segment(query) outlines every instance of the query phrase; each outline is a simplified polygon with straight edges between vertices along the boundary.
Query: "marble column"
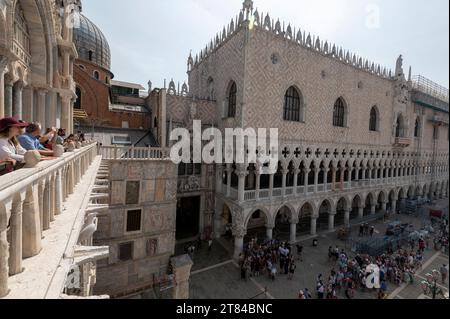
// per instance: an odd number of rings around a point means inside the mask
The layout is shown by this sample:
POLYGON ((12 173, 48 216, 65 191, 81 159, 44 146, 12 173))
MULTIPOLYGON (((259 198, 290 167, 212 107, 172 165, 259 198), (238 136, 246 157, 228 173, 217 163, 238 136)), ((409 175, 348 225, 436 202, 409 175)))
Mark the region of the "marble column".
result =
POLYGON ((44 181, 41 180, 38 185, 38 189, 39 207, 40 221, 41 233, 41 237, 43 237, 44 225, 43 221, 44 219, 44 191, 45 185, 44 181))
POLYGON ((358 218, 362 219, 364 216, 364 208, 366 208, 362 206, 358 208, 358 218))
POLYGON ((269 177, 269 197, 272 198, 273 198, 274 182, 274 174, 270 174, 269 177))
POLYGON ((70 122, 71 102, 71 96, 63 96, 65 95, 61 96, 61 127, 66 129, 67 133, 68 134, 74 133, 71 130, 70 122))
POLYGON ((330 212, 329 216, 328 229, 330 231, 334 231, 335 227, 335 218, 336 212, 330 212))
MULTIPOLYGON (((0 298, 6 296, 9 292, 8 286, 9 268, 8 261, 9 257, 9 253, 7 237, 6 225, 1 225, 0 223, 0 298)), ((6 219, 4 223, 6 224, 6 219)))
MULTIPOLYGON (((1 56, 3 57, 0 57, 0 118, 4 118, 5 116, 5 73, 7 61, 6 57, 1 56)), ((1 295, 1 290, 0 292, 0 297, 1 295)))
POLYGON ((62 182, 62 171, 63 170, 59 169, 56 174, 55 185, 55 212, 54 210, 55 215, 60 215, 62 212, 63 195, 62 182))
POLYGON ((304 172, 304 194, 307 195, 308 193, 308 189, 309 173, 312 171, 309 169, 305 169, 304 172))
POLYGON ((22 106, 23 100, 22 95, 24 84, 20 81, 18 81, 14 84, 13 89, 13 116, 17 119, 22 119, 23 117, 22 106))
POLYGON ((7 117, 11 117, 13 112, 13 104, 12 106, 13 100, 13 84, 6 76, 5 80, 4 99, 4 116, 7 117))
POLYGON ((47 96, 48 104, 46 115, 46 119, 47 127, 56 127, 57 107, 57 93, 52 91, 49 91, 47 96))
POLYGON ((233 259, 237 261, 238 259, 239 261, 239 256, 243 251, 244 242, 244 238, 245 234, 243 230, 242 230, 238 232, 240 233, 235 234, 237 233, 234 234, 234 252, 233 259))
POLYGON ((317 193, 318 191, 318 182, 320 170, 320 168, 316 168, 314 171, 314 192, 317 193))
POLYGON ((29 122, 33 122, 34 120, 34 110, 33 112, 34 105, 33 107, 34 99, 34 92, 32 87, 28 86, 26 86, 23 90, 22 96, 23 104, 22 114, 23 120, 29 122))
POLYGON ((50 203, 49 208, 50 222, 56 221, 55 220, 55 212, 56 204, 55 206, 56 198, 56 177, 55 175, 51 175, 49 180, 50 182, 49 188, 50 192, 50 203))
POLYGON ((381 208, 383 212, 386 212, 387 208, 387 202, 383 202, 381 208))
POLYGON ((350 227, 350 210, 348 209, 346 210, 345 211, 344 224, 346 228, 350 227))
POLYGON ((335 191, 336 189, 336 179, 337 175, 336 168, 332 167, 332 191, 335 191))
POLYGON ((290 227, 290 243, 292 244, 296 243, 297 239, 297 225, 299 221, 297 220, 291 220, 290 227))
POLYGON ((245 181, 246 177, 248 174, 246 170, 242 170, 238 172, 238 201, 242 203, 245 199, 245 181))
POLYGON ((39 206, 38 195, 38 185, 32 185, 28 190, 26 194, 25 200, 23 206, 23 228, 22 237, 23 245, 22 250, 23 254, 23 258, 27 258, 32 257, 36 255, 41 251, 42 247, 41 238, 41 226, 39 206))
POLYGON ((392 200, 391 203, 391 211, 393 214, 397 214, 396 213, 397 200, 392 200))
POLYGON ((42 219, 43 225, 43 229, 47 231, 50 227, 50 220, 51 222, 50 213, 50 182, 48 178, 46 178, 44 186, 43 199, 43 221, 42 219))
POLYGON ((46 107, 46 101, 47 91, 39 88, 37 98, 38 98, 37 103, 37 110, 38 110, 37 114, 37 118, 38 122, 41 124, 43 131, 47 127, 46 118, 46 114, 47 110, 46 107))
POLYGON ((20 273, 23 271, 22 266, 22 207, 23 203, 22 201, 21 194, 14 199, 12 204, 10 221, 9 250, 9 275, 12 276, 20 273))
POLYGON ((260 196, 260 180, 261 176, 259 171, 257 171, 256 174, 256 180, 255 195, 255 199, 258 200, 259 200, 260 196))
POLYGON ((287 169, 283 169, 282 174, 282 197, 285 197, 286 195, 287 176, 287 175, 289 172, 289 170, 287 169))
POLYGON ((218 165, 216 165, 216 192, 218 193, 222 193, 223 175, 223 170, 222 166, 218 165))
POLYGON ((293 186, 294 184, 294 190, 293 194, 296 195, 297 195, 298 191, 297 193, 298 183, 298 176, 300 172, 300 170, 299 169, 295 169, 294 172, 294 179, 293 184, 294 182, 293 186))
POLYGON ((376 205, 372 205, 371 208, 371 215, 375 215, 376 213, 376 205))
POLYGON ((312 217, 311 220, 311 235, 313 235, 313 236, 317 234, 317 217, 312 217))
POLYGON ((273 232, 274 226, 272 225, 267 225, 266 228, 266 236, 268 240, 274 239, 273 238, 273 232))

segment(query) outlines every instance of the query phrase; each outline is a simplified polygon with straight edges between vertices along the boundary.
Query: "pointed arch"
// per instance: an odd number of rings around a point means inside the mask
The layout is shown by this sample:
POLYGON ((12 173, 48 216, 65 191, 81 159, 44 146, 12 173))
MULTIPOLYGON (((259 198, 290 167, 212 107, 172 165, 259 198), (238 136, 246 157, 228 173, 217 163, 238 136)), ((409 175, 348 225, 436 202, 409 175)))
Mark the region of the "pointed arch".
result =
POLYGON ((295 86, 291 86, 286 92, 284 97, 284 101, 283 118, 285 121, 300 122, 304 122, 304 108, 303 97, 300 91, 295 86))
POLYGON ((339 97, 336 101, 334 105, 333 116, 333 126, 338 127, 346 127, 347 125, 348 109, 347 104, 343 97, 339 97))
POLYGON ((234 118, 236 116, 237 100, 237 86, 235 81, 231 80, 229 84, 228 83, 227 96, 226 102, 227 106, 226 113, 226 117, 230 118, 234 118))
POLYGON ((380 126, 379 128, 380 122, 380 114, 377 106, 373 106, 370 112, 370 117, 369 130, 373 132, 376 132, 380 130, 380 126))

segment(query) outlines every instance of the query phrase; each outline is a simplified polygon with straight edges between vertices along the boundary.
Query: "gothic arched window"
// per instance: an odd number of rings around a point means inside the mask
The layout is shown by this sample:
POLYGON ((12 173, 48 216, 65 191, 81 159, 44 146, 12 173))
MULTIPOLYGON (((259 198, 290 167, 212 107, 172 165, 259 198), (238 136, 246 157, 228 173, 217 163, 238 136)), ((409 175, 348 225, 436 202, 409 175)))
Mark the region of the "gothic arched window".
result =
POLYGON ((233 81, 230 86, 228 94, 228 114, 227 114, 229 118, 234 118, 236 115, 237 95, 237 86, 235 82, 233 81))
POLYGON ((396 129, 396 133, 395 137, 405 137, 405 133, 404 122, 403 115, 401 114, 399 114, 397 118, 396 129))
POLYGON ((420 131, 421 127, 420 122, 420 118, 417 118, 415 124, 414 137, 416 137, 416 138, 420 137, 420 131))
POLYGON ((300 122, 303 120, 302 111, 302 101, 301 96, 298 91, 295 87, 291 86, 287 91, 285 95, 284 109, 283 120, 288 121, 300 122))
POLYGON ((374 107, 372 107, 370 114, 370 131, 378 131, 379 120, 378 117, 378 111, 375 105, 374 107))
POLYGON ((335 103, 334 107, 333 118, 333 125, 336 127, 345 127, 346 123, 346 106, 345 102, 341 96, 335 103))
POLYGON ((94 78, 98 80, 99 80, 100 76, 100 75, 98 71, 94 71, 93 74, 94 78))

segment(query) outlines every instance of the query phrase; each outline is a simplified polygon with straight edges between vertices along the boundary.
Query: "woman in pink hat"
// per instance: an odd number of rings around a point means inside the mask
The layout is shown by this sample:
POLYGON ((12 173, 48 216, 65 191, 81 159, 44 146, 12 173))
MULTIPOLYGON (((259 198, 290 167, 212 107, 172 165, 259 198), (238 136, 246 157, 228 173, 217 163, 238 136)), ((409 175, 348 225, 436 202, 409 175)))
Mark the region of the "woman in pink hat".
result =
POLYGON ((17 162, 21 163, 24 161, 24 157, 26 150, 22 148, 16 137, 21 134, 21 129, 27 127, 28 123, 18 121, 14 118, 10 117, 11 118, 4 118, 0 120, 0 161, 11 161, 14 165, 16 161, 17 162))

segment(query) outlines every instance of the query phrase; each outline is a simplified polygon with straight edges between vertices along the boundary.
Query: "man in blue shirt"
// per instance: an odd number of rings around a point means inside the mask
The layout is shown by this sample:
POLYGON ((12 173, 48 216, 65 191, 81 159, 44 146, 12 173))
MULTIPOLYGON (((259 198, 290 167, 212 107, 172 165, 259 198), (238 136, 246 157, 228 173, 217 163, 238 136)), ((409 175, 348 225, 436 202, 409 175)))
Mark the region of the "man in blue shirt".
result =
POLYGON ((26 129, 26 133, 18 137, 19 142, 24 149, 28 151, 37 150, 43 156, 53 156, 53 152, 45 148, 41 145, 39 141, 39 137, 41 134, 41 125, 38 123, 31 123, 26 129))

